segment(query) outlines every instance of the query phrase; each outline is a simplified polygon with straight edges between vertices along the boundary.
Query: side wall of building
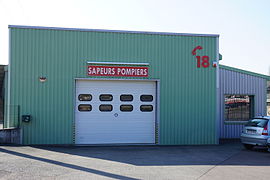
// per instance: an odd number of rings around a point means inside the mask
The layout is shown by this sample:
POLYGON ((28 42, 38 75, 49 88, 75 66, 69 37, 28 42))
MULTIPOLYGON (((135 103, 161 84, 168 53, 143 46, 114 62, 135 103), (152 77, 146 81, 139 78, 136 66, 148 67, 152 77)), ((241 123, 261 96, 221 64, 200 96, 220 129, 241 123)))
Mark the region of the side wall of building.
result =
POLYGON ((241 131, 245 123, 246 122, 224 122, 225 101, 224 103, 225 98, 224 95, 232 94, 241 95, 254 95, 254 115, 266 115, 266 80, 265 78, 249 74, 240 71, 236 71, 232 69, 226 68, 221 66, 220 71, 220 138, 240 138, 241 131))

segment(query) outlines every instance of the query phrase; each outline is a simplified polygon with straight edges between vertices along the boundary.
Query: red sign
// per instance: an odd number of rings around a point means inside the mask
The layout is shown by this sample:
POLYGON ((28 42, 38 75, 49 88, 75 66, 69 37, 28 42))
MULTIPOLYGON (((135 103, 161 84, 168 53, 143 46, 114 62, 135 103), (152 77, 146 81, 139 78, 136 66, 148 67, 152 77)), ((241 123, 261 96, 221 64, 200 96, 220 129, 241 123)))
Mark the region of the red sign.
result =
POLYGON ((122 67, 116 66, 99 66, 91 65, 89 66, 88 67, 88 75, 91 76, 105 76, 124 77, 148 77, 148 67, 132 67, 120 66, 122 67))
POLYGON ((199 50, 203 49, 202 46, 198 46, 194 48, 192 52, 192 55, 196 55, 196 51, 199 50))
MULTIPOLYGON (((196 55, 197 60, 197 68, 202 68, 200 67, 208 68, 210 66, 209 59, 210 59, 209 56, 204 56, 200 57, 202 56, 197 56, 196 55)), ((194 55, 195 57, 196 53, 197 50, 201 50, 204 48, 201 46, 196 46, 192 51, 192 55, 194 55)), ((216 67, 216 65, 213 65, 213 67, 216 67)))

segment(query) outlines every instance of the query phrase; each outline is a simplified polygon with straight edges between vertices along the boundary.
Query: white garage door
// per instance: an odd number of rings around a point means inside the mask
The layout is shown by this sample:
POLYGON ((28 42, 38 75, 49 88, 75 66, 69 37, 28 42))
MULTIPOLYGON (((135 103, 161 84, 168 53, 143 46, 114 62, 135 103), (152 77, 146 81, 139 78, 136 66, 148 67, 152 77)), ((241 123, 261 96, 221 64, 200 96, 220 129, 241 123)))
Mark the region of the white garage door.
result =
POLYGON ((75 144, 100 144, 123 143, 155 143, 155 127, 156 105, 156 82, 140 81, 118 81, 116 80, 112 81, 80 80, 76 80, 76 97, 75 120, 75 144))

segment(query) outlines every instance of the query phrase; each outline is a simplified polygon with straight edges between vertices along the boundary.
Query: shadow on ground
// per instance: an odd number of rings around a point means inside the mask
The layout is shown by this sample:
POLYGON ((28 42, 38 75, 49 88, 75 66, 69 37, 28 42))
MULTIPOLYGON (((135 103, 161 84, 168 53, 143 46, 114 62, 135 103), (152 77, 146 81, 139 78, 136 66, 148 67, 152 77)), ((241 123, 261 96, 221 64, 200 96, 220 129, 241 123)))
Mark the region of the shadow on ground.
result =
POLYGON ((70 162, 61 161, 61 158, 66 159, 70 158, 75 159, 77 158, 73 156, 83 157, 86 162, 88 157, 90 162, 97 160, 106 160, 112 162, 118 162, 138 166, 176 166, 199 165, 208 166, 206 165, 239 166, 270 166, 270 153, 264 148, 257 148, 251 151, 245 150, 239 142, 235 142, 231 143, 224 143, 220 145, 186 146, 117 146, 97 147, 91 146, 85 147, 65 146, 67 147, 51 146, 18 146, 18 148, 11 146, 0 146, 0 151, 7 154, 47 163, 73 169, 117 179, 134 179, 130 177, 98 170, 95 169, 74 164, 70 162), (36 152, 28 152, 29 149, 36 152), (51 157, 56 157, 55 159, 51 157))
MULTIPOLYGON (((266 166, 270 166, 270 153, 264 148, 256 148, 251 151, 244 149, 241 144, 237 142, 225 143, 220 145, 196 146, 129 146, 95 147, 77 147, 71 146, 67 147, 51 146, 31 146, 31 147, 48 151, 80 156, 84 157, 100 159, 118 162, 140 166, 159 166, 182 165, 215 165, 219 164, 226 165, 235 165, 266 166)), ((17 152, 9 152, 6 150, 0 148, 0 151, 12 154, 17 152)), ((24 156, 24 154, 15 154, 20 156, 24 156)), ((27 158, 32 158, 27 155, 26 154, 27 158)))

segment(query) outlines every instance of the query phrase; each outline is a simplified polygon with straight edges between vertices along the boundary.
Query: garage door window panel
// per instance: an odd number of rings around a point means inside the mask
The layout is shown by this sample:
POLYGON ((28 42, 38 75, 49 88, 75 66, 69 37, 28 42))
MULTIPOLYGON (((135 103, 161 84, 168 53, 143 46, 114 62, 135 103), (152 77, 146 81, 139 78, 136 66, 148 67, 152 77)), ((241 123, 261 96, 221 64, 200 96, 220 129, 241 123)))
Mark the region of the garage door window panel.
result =
POLYGON ((79 94, 78 99, 80 101, 91 101, 92 99, 92 95, 90 94, 79 94))
POLYGON ((153 106, 151 105, 141 105, 140 108, 141 111, 144 112, 152 112, 153 110, 153 106))
POLYGON ((141 101, 144 102, 152 102, 153 100, 153 96, 151 95, 141 95, 140 98, 141 101))
POLYGON ((89 104, 80 104, 78 107, 78 111, 84 112, 88 112, 92 110, 92 106, 89 104))
POLYGON ((100 101, 112 101, 113 100, 113 96, 110 94, 101 94, 99 97, 100 101))
POLYGON ((121 105, 120 108, 121 111, 124 112, 132 112, 133 110, 133 106, 131 105, 121 105))
POLYGON ((102 104, 99 106, 99 110, 102 112, 111 112, 113 110, 113 106, 109 104, 102 104))
POLYGON ((129 94, 123 94, 120 96, 120 100, 125 102, 129 102, 133 101, 133 95, 129 94))

